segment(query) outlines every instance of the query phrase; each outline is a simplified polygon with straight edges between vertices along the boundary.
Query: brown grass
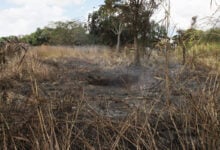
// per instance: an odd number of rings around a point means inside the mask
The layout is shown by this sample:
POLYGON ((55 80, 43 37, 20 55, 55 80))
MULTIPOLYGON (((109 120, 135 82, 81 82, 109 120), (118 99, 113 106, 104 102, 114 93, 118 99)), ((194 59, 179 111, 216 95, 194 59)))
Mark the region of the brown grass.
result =
POLYGON ((129 64, 131 61, 131 57, 128 58, 124 53, 120 55, 115 52, 114 50, 104 46, 95 46, 75 47, 61 47, 63 46, 57 47, 45 46, 41 46, 39 47, 35 47, 33 50, 36 55, 41 58, 47 59, 66 58, 77 58, 87 60, 91 60, 96 63, 102 64, 102 65, 107 67, 122 64, 129 64))
MULTIPOLYGON (((148 92, 159 91, 156 95, 143 98, 147 103, 141 107, 145 109, 133 109, 130 114, 123 118, 113 118, 101 115, 94 110, 87 102, 87 96, 82 87, 77 91, 79 96, 75 96, 67 93, 64 97, 55 97, 50 99, 42 98, 40 95, 41 87, 39 83, 45 80, 50 80, 54 83, 55 78, 53 73, 60 64, 56 64, 56 59, 77 58, 88 60, 92 60, 96 63, 99 63, 106 67, 110 67, 123 64, 126 65, 130 63, 130 58, 113 53, 105 48, 101 48, 97 50, 89 49, 83 51, 82 48, 67 48, 42 46, 34 48, 29 52, 21 67, 16 66, 17 60, 12 61, 1 74, 0 79, 1 86, 0 119, 0 149, 57 149, 140 149, 205 149, 216 150, 220 148, 220 102, 220 81, 219 73, 200 61, 193 61, 194 66, 193 70, 190 66, 182 66, 175 75, 170 76, 170 83, 169 87, 171 104, 168 106, 164 101, 164 91, 165 85, 163 72, 159 72, 157 76, 163 81, 148 92), (30 85, 32 91, 26 103, 4 103, 4 91, 13 89, 14 84, 21 84, 30 85), (54 59, 55 65, 49 65, 43 62, 50 59, 54 59)), ((172 53, 171 57, 178 57, 172 53)), ((188 62, 191 62, 190 57, 188 62)), ((157 59, 162 58, 158 56, 157 59)))

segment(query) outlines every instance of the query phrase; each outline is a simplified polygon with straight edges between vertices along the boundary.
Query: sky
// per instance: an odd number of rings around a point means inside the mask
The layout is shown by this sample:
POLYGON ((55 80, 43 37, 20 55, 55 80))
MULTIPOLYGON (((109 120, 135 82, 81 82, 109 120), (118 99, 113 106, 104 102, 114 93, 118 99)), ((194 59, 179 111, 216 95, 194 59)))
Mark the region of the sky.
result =
MULTIPOLYGON (((58 21, 77 20, 82 22, 86 22, 87 20, 88 13, 98 9, 100 5, 104 3, 104 0, 0 0, 0 36, 18 35, 22 35, 29 34, 35 31, 38 27, 43 28, 51 22, 58 21)), ((220 5, 220 0, 212 0, 214 5, 210 6, 210 0, 171 0, 171 27, 178 29, 185 29, 190 27, 191 19, 194 16, 198 16, 198 27, 202 28, 206 28, 210 22, 210 18, 205 18, 212 15, 216 20, 216 18, 220 19, 220 5), (218 9, 217 13, 213 13, 218 9)), ((153 18, 158 21, 165 16, 163 8, 161 11, 157 11, 153 18)))

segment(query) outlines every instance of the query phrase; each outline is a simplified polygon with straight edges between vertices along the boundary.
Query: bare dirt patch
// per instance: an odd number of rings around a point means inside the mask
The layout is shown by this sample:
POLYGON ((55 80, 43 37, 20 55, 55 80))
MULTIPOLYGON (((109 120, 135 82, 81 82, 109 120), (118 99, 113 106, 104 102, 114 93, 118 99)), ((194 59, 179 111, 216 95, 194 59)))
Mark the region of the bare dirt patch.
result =
POLYGON ((146 90, 155 84, 156 80, 154 78, 153 69, 149 69, 145 67, 139 67, 119 66, 112 69, 108 69, 102 68, 101 64, 96 64, 91 61, 73 58, 67 58, 65 59, 59 59, 54 62, 51 60, 44 61, 44 63, 51 64, 57 63, 56 74, 57 77, 54 82, 48 81, 42 83, 44 91, 51 97, 59 97, 61 98, 66 95, 71 93, 77 95, 84 95, 88 104, 98 112, 106 112, 108 116, 115 116, 122 114, 125 116, 131 111, 139 105, 146 100, 146 90))

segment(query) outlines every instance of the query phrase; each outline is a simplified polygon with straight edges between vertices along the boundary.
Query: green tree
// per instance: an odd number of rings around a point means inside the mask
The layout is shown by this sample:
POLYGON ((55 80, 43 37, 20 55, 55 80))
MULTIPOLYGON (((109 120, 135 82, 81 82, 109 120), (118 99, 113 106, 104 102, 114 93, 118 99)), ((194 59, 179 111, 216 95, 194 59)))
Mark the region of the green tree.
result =
MULTIPOLYGON (((115 16, 113 16, 113 13, 110 6, 105 6, 105 4, 99 8, 99 10, 92 12, 94 13, 89 14, 88 20, 89 24, 89 32, 94 38, 94 44, 104 44, 112 46, 116 44, 117 40, 116 39, 118 34, 118 37, 121 36, 121 31, 123 30, 117 28, 120 23, 119 24, 119 19, 115 16)), ((121 25, 118 27, 121 28, 121 25)), ((109 5, 108 3, 107 5, 109 5)))
POLYGON ((59 22, 54 22, 49 25, 52 29, 50 43, 51 43, 55 45, 74 45, 75 39, 76 39, 75 34, 74 32, 76 28, 80 27, 80 26, 77 22, 73 21, 68 21, 64 22, 58 21, 59 22))
POLYGON ((159 24, 154 21, 153 20, 150 24, 150 34, 149 32, 146 36, 148 40, 144 43, 146 43, 146 46, 150 47, 154 47, 158 42, 167 37, 167 32, 165 26, 159 24))
POLYGON ((105 0, 105 4, 101 7, 104 13, 103 13, 110 21, 110 27, 113 33, 117 36, 117 40, 116 49, 119 53, 120 50, 121 38, 121 35, 123 31, 125 28, 125 13, 124 15, 121 5, 117 2, 121 2, 118 0, 105 0))
POLYGON ((142 39, 142 43, 145 43, 147 40, 147 34, 150 33, 150 28, 151 30, 150 23, 150 19, 154 12, 154 10, 156 10, 161 2, 162 1, 148 0, 128 0, 126 1, 121 1, 122 5, 123 13, 127 15, 125 15, 126 25, 130 27, 131 32, 133 36, 133 38, 134 48, 136 52, 134 62, 135 65, 140 65, 140 51, 138 45, 138 38, 142 39))
POLYGON ((182 49, 182 58, 183 56, 182 64, 184 65, 186 61, 186 57, 187 49, 194 45, 194 44, 198 44, 201 40, 202 39, 203 31, 199 30, 198 30, 195 28, 197 20, 197 16, 193 16, 195 17, 192 17, 191 23, 191 27, 189 29, 185 30, 177 30, 177 35, 173 37, 173 39, 177 45, 178 44, 182 49))
POLYGON ((115 43, 116 41, 116 47, 119 51, 120 42, 126 39, 129 43, 132 39, 136 53, 135 56, 134 64, 140 65, 140 53, 138 43, 141 43, 142 46, 146 46, 146 44, 152 36, 150 36, 151 32, 151 24, 150 19, 155 9, 157 9, 161 1, 149 0, 126 0, 128 1, 120 0, 105 0, 105 4, 100 7, 98 11, 96 11, 89 15, 89 30, 91 35, 98 37, 100 37, 100 39, 105 41, 105 43, 110 44, 110 42, 115 43))
POLYGON ((210 42, 219 43, 220 39, 220 28, 214 28, 210 29, 204 32, 204 34, 202 40, 204 42, 210 42))
POLYGON ((43 29, 37 28, 37 30, 33 33, 29 35, 24 36, 22 39, 22 41, 24 41, 30 44, 35 46, 49 43, 50 38, 50 34, 48 30, 47 29, 43 29))
POLYGON ((84 25, 84 24, 81 23, 76 21, 69 21, 63 22, 59 21, 57 22, 53 22, 51 23, 47 26, 42 29, 38 28, 35 32, 29 35, 23 37, 22 39, 27 42, 34 46, 39 45, 45 44, 58 45, 76 45, 89 44, 89 39, 87 34, 86 33, 86 29, 84 25))

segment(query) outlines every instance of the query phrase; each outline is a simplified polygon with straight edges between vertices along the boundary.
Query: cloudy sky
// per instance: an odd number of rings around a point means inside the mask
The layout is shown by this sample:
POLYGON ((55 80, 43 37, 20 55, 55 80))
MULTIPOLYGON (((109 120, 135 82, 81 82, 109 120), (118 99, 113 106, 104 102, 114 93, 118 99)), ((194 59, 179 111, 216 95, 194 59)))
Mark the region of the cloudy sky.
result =
MULTIPOLYGON (((0 36, 17 35, 22 35, 30 33, 35 31, 37 27, 43 27, 47 25, 52 21, 56 21, 69 20, 73 19, 81 21, 86 21, 88 13, 98 8, 99 5, 103 4, 104 0, 0 0, 0 36)), ((220 0, 213 0, 213 4, 210 8, 210 0, 171 0, 171 22, 172 26, 176 26, 178 28, 186 28, 190 26, 190 21, 192 16, 198 16, 199 26, 206 26, 208 22, 203 20, 206 17, 212 15, 217 8, 220 4, 220 0), (217 7, 215 3, 217 3, 217 7)), ((154 16, 159 20, 163 16, 161 12, 158 12, 158 15, 154 16)), ((215 18, 220 16, 219 14, 220 10, 214 15, 215 18)))

